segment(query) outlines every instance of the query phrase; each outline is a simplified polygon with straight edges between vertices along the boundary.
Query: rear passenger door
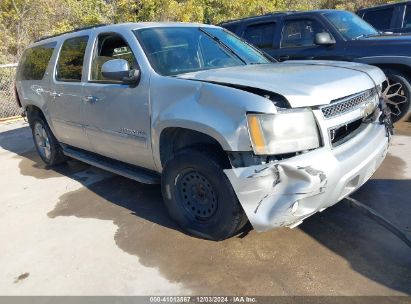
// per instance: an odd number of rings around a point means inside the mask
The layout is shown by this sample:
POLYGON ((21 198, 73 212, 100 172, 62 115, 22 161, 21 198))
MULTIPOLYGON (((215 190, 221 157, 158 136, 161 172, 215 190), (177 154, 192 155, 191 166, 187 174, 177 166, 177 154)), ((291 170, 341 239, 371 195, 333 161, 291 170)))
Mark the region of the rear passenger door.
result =
POLYGON ((82 111, 82 90, 83 86, 82 82, 83 68, 83 64, 89 39, 88 36, 81 36, 66 39, 62 44, 58 56, 53 75, 51 79, 48 106, 48 111, 50 115, 55 135, 60 142, 80 148, 90 150, 89 142, 84 129, 82 111))
POLYGON ((87 80, 85 84, 83 93, 84 107, 84 112, 86 119, 86 129, 92 148, 95 153, 121 161, 154 169, 153 157, 151 152, 149 98, 149 74, 142 71, 138 85, 130 85, 107 79, 102 76, 101 69, 104 63, 113 59, 123 59, 128 61, 130 70, 139 66, 133 48, 138 48, 136 39, 130 30, 123 33, 100 31, 93 39, 93 50, 88 64, 89 68, 87 80))

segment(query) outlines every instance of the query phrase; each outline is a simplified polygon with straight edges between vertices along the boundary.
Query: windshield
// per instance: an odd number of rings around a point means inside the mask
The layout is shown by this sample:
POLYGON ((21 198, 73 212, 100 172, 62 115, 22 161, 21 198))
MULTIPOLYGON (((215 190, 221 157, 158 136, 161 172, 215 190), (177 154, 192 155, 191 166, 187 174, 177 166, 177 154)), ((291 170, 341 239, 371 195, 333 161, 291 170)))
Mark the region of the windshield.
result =
POLYGON ((346 39, 351 40, 358 39, 364 37, 374 36, 379 35, 378 31, 365 21, 356 15, 350 12, 344 11, 335 11, 326 13, 324 15, 334 26, 342 35, 346 39))
POLYGON ((142 46, 151 64, 157 73, 164 75, 173 75, 195 71, 251 64, 258 64, 269 63, 272 61, 262 53, 246 43, 234 35, 222 29, 218 28, 178 27, 160 27, 135 30, 134 32, 142 46))

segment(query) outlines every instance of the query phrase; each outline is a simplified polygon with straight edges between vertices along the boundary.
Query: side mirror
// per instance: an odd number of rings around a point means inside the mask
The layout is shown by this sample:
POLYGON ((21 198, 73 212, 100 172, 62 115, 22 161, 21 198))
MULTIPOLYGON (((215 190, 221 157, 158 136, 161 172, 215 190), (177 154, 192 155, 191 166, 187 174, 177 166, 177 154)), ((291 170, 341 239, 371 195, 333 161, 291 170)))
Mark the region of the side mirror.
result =
POLYGON ((111 80, 120 81, 127 84, 133 84, 138 82, 140 74, 140 70, 136 69, 131 70, 127 61, 123 59, 115 59, 107 61, 103 64, 101 69, 102 75, 106 78, 111 80))
POLYGON ((334 45, 336 42, 334 38, 327 32, 323 32, 321 33, 317 33, 315 36, 315 44, 320 45, 334 45))

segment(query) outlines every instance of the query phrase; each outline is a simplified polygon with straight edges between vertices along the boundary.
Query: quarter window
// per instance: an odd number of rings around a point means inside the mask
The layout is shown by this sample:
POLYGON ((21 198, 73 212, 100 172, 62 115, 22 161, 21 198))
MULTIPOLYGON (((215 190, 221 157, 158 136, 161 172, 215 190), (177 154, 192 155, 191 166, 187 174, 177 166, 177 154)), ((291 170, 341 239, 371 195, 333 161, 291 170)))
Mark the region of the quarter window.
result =
POLYGON ((365 12, 363 19, 375 27, 376 29, 381 30, 385 30, 390 28, 392 18, 393 14, 394 8, 390 8, 375 10, 373 10, 365 12))
POLYGON ((113 59, 123 59, 127 61, 129 65, 130 70, 136 68, 136 62, 135 57, 126 41, 120 35, 113 33, 103 34, 99 35, 94 54, 91 67, 91 75, 90 79, 96 81, 109 81, 105 79, 101 72, 102 65, 106 62, 113 59))
POLYGON ((310 46, 315 45, 315 36, 317 33, 326 32, 325 28, 317 21, 308 19, 303 20, 296 20, 286 21, 283 28, 282 33, 281 48, 299 47, 310 46))
POLYGON ((53 43, 46 44, 39 46, 30 48, 25 51, 22 57, 18 74, 21 80, 42 80, 48 66, 49 62, 57 43, 53 41, 53 43))
POLYGON ((88 36, 79 37, 68 39, 63 43, 57 65, 56 79, 60 81, 75 82, 80 82, 82 77, 82 71, 84 59, 85 52, 87 45, 88 40, 88 36))
POLYGON ((238 29, 239 25, 237 24, 230 24, 226 25, 222 25, 222 27, 226 28, 228 30, 233 33, 236 33, 238 29))
POLYGON ((248 26, 244 32, 243 37, 252 44, 260 48, 271 49, 272 47, 275 30, 275 23, 271 22, 272 23, 257 24, 248 26))
POLYGON ((406 8, 406 14, 405 14, 403 27, 406 28, 411 28, 411 5, 407 5, 406 8))

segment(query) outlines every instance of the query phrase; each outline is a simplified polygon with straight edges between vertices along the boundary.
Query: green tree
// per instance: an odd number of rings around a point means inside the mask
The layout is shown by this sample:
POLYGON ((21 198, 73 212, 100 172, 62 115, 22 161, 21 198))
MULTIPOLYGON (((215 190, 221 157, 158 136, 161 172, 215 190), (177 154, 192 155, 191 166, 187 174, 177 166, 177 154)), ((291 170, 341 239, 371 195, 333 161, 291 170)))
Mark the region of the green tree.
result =
POLYGON ((105 23, 135 22, 146 21, 172 21, 195 22, 218 24, 222 21, 277 11, 292 10, 306 10, 322 8, 331 8, 346 9, 354 11, 359 8, 390 2, 386 0, 239 0, 235 1, 231 0, 0 0, 0 48, 0 63, 16 62, 28 44, 42 36, 53 35, 79 27, 96 24, 105 23))
POLYGON ((0 0, 0 39, 3 43, 0 46, 0 62, 10 62, 17 61, 28 44, 41 37, 60 33, 78 27, 100 23, 110 23, 110 11, 111 7, 103 0, 84 0, 80 1, 76 0, 0 0))

